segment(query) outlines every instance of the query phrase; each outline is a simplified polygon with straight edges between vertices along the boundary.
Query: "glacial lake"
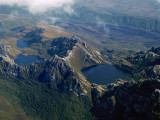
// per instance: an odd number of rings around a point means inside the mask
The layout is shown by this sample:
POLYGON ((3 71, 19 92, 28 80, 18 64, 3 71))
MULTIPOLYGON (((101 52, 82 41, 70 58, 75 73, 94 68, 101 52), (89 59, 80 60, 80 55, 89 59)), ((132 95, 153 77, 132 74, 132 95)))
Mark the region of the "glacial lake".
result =
POLYGON ((17 47, 20 48, 28 48, 29 47, 28 43, 23 40, 21 40, 21 39, 17 41, 17 47))
POLYGON ((94 66, 87 68, 82 69, 82 72, 85 77, 86 77, 89 82, 98 84, 103 85, 104 85, 115 82, 116 80, 120 78, 120 79, 124 79, 129 76, 131 75, 119 69, 114 66, 107 64, 103 64, 105 65, 100 65, 94 66))
POLYGON ((39 58, 36 56, 26 56, 22 54, 21 55, 20 53, 14 61, 16 64, 21 65, 29 65, 33 63, 34 62, 38 61, 42 61, 44 59, 39 58))

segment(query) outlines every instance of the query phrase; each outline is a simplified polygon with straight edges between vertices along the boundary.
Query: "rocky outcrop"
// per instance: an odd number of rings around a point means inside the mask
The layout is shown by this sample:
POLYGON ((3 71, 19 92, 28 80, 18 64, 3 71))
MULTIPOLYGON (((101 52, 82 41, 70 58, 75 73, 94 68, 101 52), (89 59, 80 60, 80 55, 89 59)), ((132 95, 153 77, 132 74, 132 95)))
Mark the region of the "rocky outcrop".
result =
POLYGON ((5 48, 8 47, 2 44, 0 44, 0 55, 3 56, 7 56, 7 53, 5 52, 5 48))
POLYGON ((91 111, 93 112, 98 119, 103 120, 115 120, 119 119, 126 120, 138 120, 142 119, 149 120, 155 120, 160 118, 160 108, 159 110, 160 104, 160 80, 158 79, 151 79, 149 80, 144 80, 137 83, 129 82, 125 82, 125 83, 108 89, 105 94, 98 98, 98 99, 91 111))
POLYGON ((3 59, 11 64, 14 64, 13 58, 12 60, 11 57, 8 53, 7 51, 13 51, 13 48, 10 46, 5 45, 0 43, 0 55, 1 59, 3 59))
POLYGON ((135 55, 130 56, 123 59, 123 58, 117 62, 115 63, 117 67, 118 67, 129 72, 133 73, 133 77, 138 79, 143 78, 153 77, 154 78, 159 76, 160 74, 159 75, 160 55, 160 48, 152 48, 151 50, 144 52, 140 52, 135 55))
POLYGON ((115 120, 119 119, 126 120, 139 120, 143 119, 148 120, 159 120, 160 118, 160 61, 160 48, 152 48, 150 51, 137 53, 136 55, 135 55, 120 59, 117 63, 115 63, 117 67, 119 67, 124 70, 132 72, 132 77, 127 81, 117 81, 109 85, 107 85, 107 89, 106 92, 100 95, 100 91, 99 93, 97 89, 92 89, 92 99, 94 106, 91 110, 92 112, 98 119, 103 120, 115 120))
POLYGON ((160 65, 154 65, 156 66, 152 67, 152 75, 156 76, 160 76, 160 65))
POLYGON ((4 46, 0 47, 0 74, 2 78, 7 79, 23 81, 28 84, 31 82, 35 83, 35 81, 38 83, 47 85, 48 89, 56 89, 56 91, 64 93, 68 93, 74 96, 86 96, 86 100, 91 101, 92 99, 93 106, 91 111, 98 119, 103 120, 115 120, 119 119, 130 120, 144 119, 148 120, 153 119, 160 119, 160 67, 160 48, 155 49, 155 48, 147 52, 142 52, 135 54, 137 55, 127 57, 118 61, 115 65, 129 72, 134 73, 130 81, 119 80, 114 83, 104 86, 89 83, 80 72, 81 68, 87 67, 98 64, 107 63, 99 52, 89 47, 79 39, 75 36, 69 39, 65 37, 56 38, 51 40, 43 41, 41 37, 38 36, 44 31, 40 29, 36 29, 28 33, 24 37, 30 41, 30 45, 36 43, 40 43, 40 46, 43 46, 46 53, 50 54, 51 59, 46 59, 40 62, 36 62, 31 65, 27 66, 23 65, 19 66, 6 61, 5 56, 7 57, 4 46))
POLYGON ((52 40, 50 48, 48 49, 48 53, 52 56, 58 55, 60 57, 66 57, 68 52, 68 51, 72 50, 75 45, 78 41, 75 39, 70 38, 72 39, 70 39, 66 37, 59 37, 61 38, 57 38, 52 40))
POLYGON ((58 80, 55 74, 49 74, 45 69, 39 77, 39 81, 42 82, 56 82, 58 80))
POLYGON ((2 58, 1 57, 0 66, 0 73, 3 78, 7 77, 8 78, 13 79, 11 78, 23 80, 29 81, 27 80, 34 80, 54 85, 54 87, 56 87, 64 92, 65 91, 70 91, 75 93, 78 95, 85 94, 85 96, 87 92, 84 91, 89 91, 86 89, 90 89, 90 85, 86 87, 87 81, 83 85, 83 79, 75 72, 74 72, 67 62, 61 58, 57 57, 55 57, 55 58, 41 62, 37 62, 33 64, 28 66, 24 66, 12 65, 6 61, 2 58))
MULTIPOLYGON (((1 59, 0 64, 0 72, 3 77, 12 77, 23 80, 35 80, 43 83, 54 84, 54 86, 63 91, 72 91, 77 95, 90 95, 91 84, 88 82, 80 72, 81 68, 86 67, 104 62, 105 64, 105 61, 102 55, 97 51, 89 47, 84 43, 76 36, 71 37, 73 38, 61 37, 50 40, 44 41, 39 41, 39 44, 43 46, 47 52, 51 55, 51 59, 46 59, 43 61, 34 63, 28 66, 23 65, 19 66, 14 64, 11 64, 8 62, 3 58, 1 59)), ((36 38, 37 34, 39 36, 45 30, 36 28, 35 29, 28 32, 24 32, 24 36, 23 37, 28 41, 32 40, 32 39, 36 38)))

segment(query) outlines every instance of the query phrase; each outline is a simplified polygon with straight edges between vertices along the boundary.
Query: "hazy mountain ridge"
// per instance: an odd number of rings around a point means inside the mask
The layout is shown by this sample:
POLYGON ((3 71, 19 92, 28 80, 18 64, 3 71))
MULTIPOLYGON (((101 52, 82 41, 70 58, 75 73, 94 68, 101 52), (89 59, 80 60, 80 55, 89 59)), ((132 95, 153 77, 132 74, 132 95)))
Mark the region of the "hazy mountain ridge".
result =
POLYGON ((159 26, 160 22, 159 21, 159 17, 157 18, 159 10, 159 4, 157 1, 153 0, 153 3, 151 0, 143 1, 130 1, 132 0, 126 1, 120 1, 122 2, 116 1, 109 1, 111 0, 103 1, 104 0, 98 1, 94 0, 92 1, 77 1, 72 7, 72 8, 74 12, 71 14, 69 14, 58 8, 44 13, 34 14, 29 13, 26 9, 18 6, 0 6, 0 10, 1 14, 10 15, 14 18, 13 16, 22 17, 24 20, 24 24, 26 18, 29 18, 31 23, 39 22, 44 21, 47 23, 52 23, 56 22, 52 19, 58 18, 63 20, 64 19, 71 19, 80 21, 96 23, 94 19, 99 19, 107 23, 114 25, 126 26, 135 28, 151 30, 160 30, 159 26), (126 11, 130 11, 127 14, 126 11), (144 7, 141 6, 143 3, 144 7), (106 5, 108 6, 106 8, 105 4, 106 5), (139 11, 143 11, 144 12, 139 12, 139 11), (113 6, 111 5, 109 4, 113 4, 113 6), (35 19, 33 20, 31 20, 31 19, 35 19), (149 4, 152 3, 154 4, 149 4), (151 16, 154 15, 156 16, 151 16))

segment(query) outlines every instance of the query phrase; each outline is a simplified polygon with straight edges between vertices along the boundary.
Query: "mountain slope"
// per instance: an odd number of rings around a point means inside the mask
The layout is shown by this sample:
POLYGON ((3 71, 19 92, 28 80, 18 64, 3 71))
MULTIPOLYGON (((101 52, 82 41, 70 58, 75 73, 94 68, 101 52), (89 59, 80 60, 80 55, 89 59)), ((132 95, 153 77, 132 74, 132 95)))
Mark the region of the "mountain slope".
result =
POLYGON ((158 79, 148 79, 150 80, 146 80, 140 81, 136 83, 130 82, 126 82, 119 84, 112 84, 107 86, 109 87, 108 89, 104 94, 104 95, 98 98, 97 101, 94 101, 94 106, 92 109, 92 111, 98 119, 103 120, 109 119, 110 120, 118 120, 116 119, 128 120, 132 119, 137 120, 142 119, 151 120, 156 120, 160 119, 160 100, 159 102, 160 96, 160 80, 158 79))
POLYGON ((92 87, 92 99, 94 106, 91 110, 96 117, 101 120, 105 120, 107 119, 112 120, 116 120, 120 118, 124 120, 128 120, 132 119, 137 120, 142 119, 151 120, 159 120, 160 118, 160 66, 160 56, 159 58, 160 52, 160 48, 152 48, 151 50, 143 52, 140 52, 134 55, 130 56, 126 56, 116 57, 117 61, 115 63, 116 66, 122 69, 132 73, 132 75, 127 81, 121 80, 115 82, 111 84, 107 85, 106 91, 102 94, 100 95, 97 88, 92 87))
MULTIPOLYGON (((89 120, 100 119, 104 120, 108 119, 113 120, 119 118, 126 120, 131 119, 159 119, 159 98, 160 94, 159 89, 160 89, 159 80, 159 56, 160 52, 159 48, 152 48, 150 51, 137 53, 137 55, 118 57, 114 64, 118 67, 124 70, 129 71, 133 74, 130 79, 117 81, 111 84, 102 86, 88 82, 81 72, 82 68, 100 64, 105 64, 107 63, 102 55, 96 50, 90 47, 85 43, 80 40, 76 35, 71 38, 61 37, 43 40, 45 39, 40 35, 44 33, 44 29, 38 28, 26 32, 22 31, 22 39, 29 44, 30 48, 38 52, 37 57, 41 52, 37 50, 42 50, 46 52, 44 56, 42 53, 41 57, 45 58, 45 55, 49 56, 48 59, 44 59, 43 61, 33 63, 27 66, 23 65, 20 66, 14 63, 13 56, 9 54, 11 50, 15 50, 17 48, 10 47, 2 44, 0 48, 0 91, 1 91, 0 95, 1 99, 0 104, 1 110, 0 115, 0 119, 10 119, 8 120, 17 119, 58 120, 70 120, 74 119, 79 120, 89 120), (15 109, 15 113, 11 112, 15 109)), ((27 54, 29 50, 19 49, 20 52, 27 54)))
POLYGON ((14 117, 10 111, 9 113, 9 117, 6 116, 7 114, 5 109, 3 109, 3 105, 1 103, 1 109, 2 111, 0 115, 0 119, 11 119, 9 120, 16 119, 39 119, 46 120, 44 119, 53 120, 51 119, 59 120, 57 119, 66 120, 75 119, 79 120, 84 119, 92 119, 96 118, 90 113, 90 108, 92 107, 91 94, 91 85, 80 72, 80 68, 82 68, 86 66, 90 66, 94 64, 99 64, 104 61, 101 54, 96 51, 88 47, 86 49, 86 45, 75 38, 74 37, 70 39, 65 37, 61 37, 52 40, 46 41, 40 41, 39 45, 44 43, 49 44, 50 47, 47 47, 47 50, 52 50, 54 47, 54 45, 59 46, 63 45, 63 47, 59 52, 58 48, 56 53, 48 52, 52 57, 51 59, 47 59, 43 61, 34 63, 28 66, 19 66, 13 63, 11 65, 10 61, 6 61, 5 57, 10 58, 5 54, 8 54, 6 50, 2 46, 1 53, 0 67, 1 91, 1 96, 5 102, 6 106, 10 103, 11 108, 17 107, 15 108, 16 113, 14 117), (71 65, 73 60, 78 63, 79 59, 83 59, 80 61, 84 64, 77 68, 77 66, 71 65), (75 60, 71 54, 77 54, 79 57, 75 60), (17 103, 13 103, 14 99, 16 99, 17 103), (14 95, 14 98, 10 97, 14 95), (79 55, 84 54, 81 56, 79 55), (71 43, 74 42, 74 44, 71 43))

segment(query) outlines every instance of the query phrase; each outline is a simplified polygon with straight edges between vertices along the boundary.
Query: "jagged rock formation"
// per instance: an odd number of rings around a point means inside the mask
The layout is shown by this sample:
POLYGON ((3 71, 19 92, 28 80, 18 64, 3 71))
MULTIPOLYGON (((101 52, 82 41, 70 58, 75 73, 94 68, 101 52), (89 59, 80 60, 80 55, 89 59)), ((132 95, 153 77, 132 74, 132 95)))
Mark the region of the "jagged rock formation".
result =
POLYGON ((144 80, 136 83, 128 82, 124 82, 124 83, 117 86, 109 85, 108 86, 108 90, 102 96, 98 98, 96 102, 94 100, 94 107, 92 108, 92 112, 95 114, 98 119, 103 120, 115 120, 119 119, 124 120, 131 120, 129 119, 136 120, 144 119, 147 120, 156 120, 160 119, 160 80, 158 79, 152 79, 148 80, 144 80))
MULTIPOLYGON (((38 62, 33 64, 29 66, 22 66, 12 65, 1 58, 0 65, 0 74, 4 76, 2 77, 8 77, 10 76, 11 78, 14 77, 19 79, 26 80, 30 79, 39 81, 40 82, 51 82, 55 84, 59 89, 70 91, 78 92, 79 96, 84 91, 88 91, 82 86, 86 86, 80 83, 81 79, 82 80, 79 75, 75 72, 73 72, 68 63, 66 63, 63 59, 59 58, 54 58, 50 60, 47 60, 43 62, 38 62)), ((87 84, 87 83, 88 82, 84 83, 87 84)), ((86 94, 85 92, 84 94, 86 94)))
MULTIPOLYGON (((87 67, 93 65, 102 63, 106 63, 102 56, 99 52, 95 50, 90 48, 77 37, 73 36, 71 39, 64 37, 54 38, 56 39, 45 41, 41 41, 41 43, 48 52, 52 57, 51 59, 47 59, 43 61, 34 63, 32 65, 26 66, 25 65, 19 66, 15 64, 11 64, 2 57, 0 63, 0 72, 3 77, 13 77, 17 79, 28 80, 28 79, 35 80, 41 82, 47 83, 51 82, 55 84, 56 87, 64 91, 72 91, 77 95, 86 95, 90 96, 90 93, 87 91, 90 91, 91 87, 90 83, 83 76, 80 71, 83 67, 87 67)), ((31 34, 32 37, 29 37, 29 39, 33 39, 31 38, 36 35, 41 33, 43 30, 35 28, 36 29, 31 32, 27 33, 27 36, 31 34)), ((3 53, 7 54, 7 52, 1 51, 3 55, 3 53)))
MULTIPOLYGON (((17 86, 12 91, 18 90, 14 94, 20 102, 18 105, 22 107, 25 112, 34 119, 40 116, 43 117, 40 119, 51 119, 55 116, 57 116, 57 119, 65 119, 64 115, 67 118, 74 119, 74 116, 78 116, 82 119, 89 118, 95 118, 89 111, 92 105, 91 100, 91 85, 79 71, 82 67, 89 66, 96 64, 100 64, 103 60, 102 55, 98 52, 88 47, 83 43, 81 41, 74 37, 70 39, 62 37, 55 39, 46 41, 40 41, 40 44, 46 45, 46 46, 50 46, 51 49, 55 45, 47 43, 56 43, 56 39, 57 41, 56 46, 59 46, 58 40, 62 42, 59 43, 65 44, 64 53, 62 49, 53 55, 51 59, 46 59, 40 62, 36 62, 28 66, 23 65, 19 66, 15 64, 12 64, 2 57, 1 56, 0 63, 0 80, 3 81, 3 80, 9 82, 6 84, 14 83, 13 86, 17 86), (62 104, 66 104, 67 109, 60 115, 56 112, 61 110, 64 105, 62 104), (74 61, 78 65, 79 63, 80 67, 76 68, 74 61), (37 110, 38 105, 41 107, 37 110), (72 44, 73 40, 76 43, 72 44), (49 109, 50 105, 53 107, 49 109), (46 100, 48 102, 42 102, 46 100), (71 103, 69 101, 75 101, 71 103), (59 106, 56 105, 58 102, 59 106), (38 114, 41 113, 41 115, 38 114), (45 106, 43 107, 40 106, 45 106), (68 110, 69 107, 69 112, 68 110)), ((11 88, 7 86, 2 87, 2 91, 8 89, 10 90, 11 88)), ((46 47, 46 50, 50 48, 46 47)))
POLYGON ((2 43, 0 46, 0 55, 3 56, 7 56, 7 52, 6 54, 5 49, 7 46, 4 46, 2 43))
MULTIPOLYGON (((50 55, 50 59, 46 59, 40 62, 36 62, 28 66, 23 65, 19 66, 15 64, 12 64, 5 59, 8 57, 4 47, 0 47, 0 55, 1 53, 0 62, 0 80, 7 82, 10 84, 4 87, 2 83, 2 85, 4 92, 12 90, 18 90, 12 93, 16 96, 25 112, 34 119, 41 117, 44 119, 53 119, 53 116, 56 116, 56 119, 75 119, 74 115, 79 117, 80 116, 82 117, 79 119, 94 119, 107 120, 105 119, 113 120, 122 119, 126 120, 135 119, 160 119, 160 79, 159 81, 160 73, 160 52, 160 48, 154 48, 147 52, 142 52, 138 53, 134 56, 130 56, 122 59, 114 64, 118 67, 127 71, 130 71, 133 75, 130 81, 119 80, 114 83, 107 85, 102 86, 94 84, 89 83, 85 78, 80 71, 82 68, 91 66, 96 64, 107 63, 99 52, 89 47, 79 39, 75 36, 70 39, 65 37, 61 37, 45 41, 40 40, 32 42, 30 42, 31 48, 34 43, 44 47, 44 51, 50 55), (62 113, 62 117, 59 113, 63 107, 65 113, 62 113), (68 107, 65 110, 65 104, 68 107), (10 87, 12 84, 16 86, 10 87), (89 112, 91 111, 93 115, 89 112)), ((31 35, 28 39, 32 41, 32 37, 36 35, 40 36, 40 34, 43 30, 36 29, 36 31, 32 31, 35 35, 31 35)))
POLYGON ((58 55, 60 57, 66 57, 67 55, 67 53, 70 49, 71 51, 77 42, 78 41, 71 38, 72 39, 70 39, 66 37, 62 37, 60 38, 55 39, 51 42, 51 46, 48 50, 48 53, 52 56, 58 55))
MULTIPOLYGON (((44 28, 38 27, 34 27, 30 30, 31 29, 27 30, 27 29, 17 35, 18 38, 23 40, 24 41, 29 44, 30 48, 32 51, 36 51, 37 54, 38 52, 37 56, 44 58, 50 59, 56 56, 63 58, 66 61, 73 67, 76 72, 80 72, 82 68, 91 66, 92 65, 104 63, 108 63, 104 60, 104 56, 103 56, 96 50, 86 45, 86 43, 82 42, 78 36, 72 36, 71 38, 65 37, 51 38, 53 39, 43 40, 46 39, 43 35, 43 34, 46 30, 44 28)), ((25 51, 26 54, 29 51, 25 51)))
POLYGON ((156 120, 160 119, 160 78, 160 56, 160 48, 152 48, 152 49, 146 52, 142 52, 138 53, 135 55, 120 59, 117 63, 115 63, 117 67, 121 67, 120 68, 130 72, 133 73, 133 74, 129 81, 118 81, 114 83, 107 85, 106 92, 101 93, 97 88, 93 88, 92 91, 92 99, 94 106, 91 110, 96 117, 101 120, 118 120, 116 119, 128 120, 132 119, 133 120, 138 120, 142 119, 151 120, 156 120))
POLYGON ((14 63, 13 59, 11 59, 7 52, 7 50, 8 50, 12 51, 13 49, 9 46, 5 46, 7 45, 0 44, 0 54, 1 60, 3 58, 4 59, 9 62, 9 63, 14 64, 14 63))
POLYGON ((155 78, 158 77, 159 79, 159 67, 158 67, 160 64, 160 48, 152 48, 151 50, 144 52, 140 52, 135 55, 130 56, 120 60, 116 63, 116 66, 124 70, 128 71, 132 73, 134 73, 133 76, 138 78, 138 79, 143 77, 144 78, 151 77, 155 78))

